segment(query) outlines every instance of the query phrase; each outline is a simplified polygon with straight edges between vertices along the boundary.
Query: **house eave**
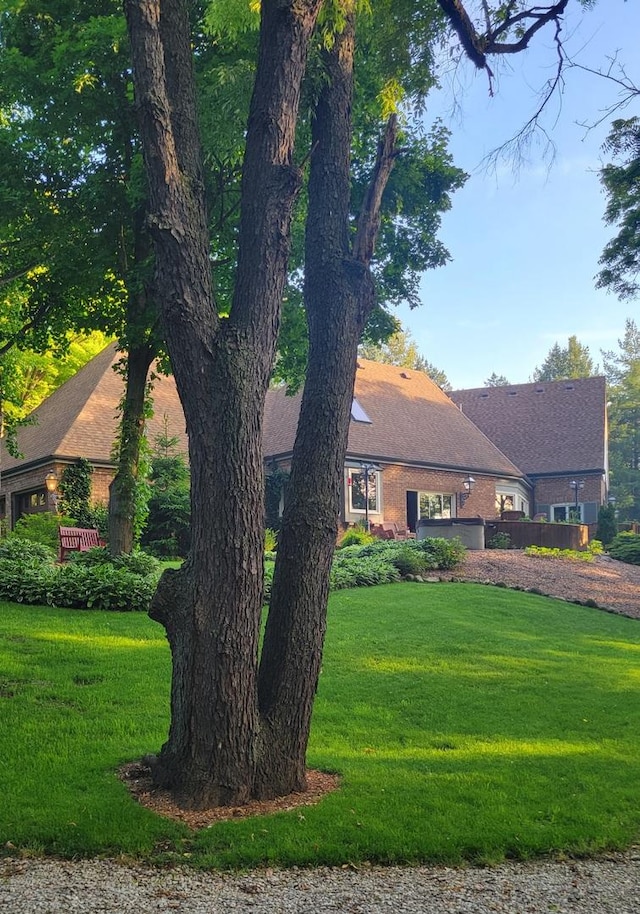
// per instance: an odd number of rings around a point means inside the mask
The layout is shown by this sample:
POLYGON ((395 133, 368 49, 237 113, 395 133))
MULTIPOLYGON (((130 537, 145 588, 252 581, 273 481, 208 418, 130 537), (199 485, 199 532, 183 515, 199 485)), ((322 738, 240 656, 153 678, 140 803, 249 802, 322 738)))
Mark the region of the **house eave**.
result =
MULTIPOLYGON (((0 482, 11 480, 39 468, 49 466, 53 463, 72 465, 78 462, 79 456, 71 456, 54 454, 28 461, 8 469, 2 469, 2 473, 0 482)), ((106 461, 102 458, 85 457, 94 468, 104 468, 113 470, 116 464, 111 461, 106 461)))

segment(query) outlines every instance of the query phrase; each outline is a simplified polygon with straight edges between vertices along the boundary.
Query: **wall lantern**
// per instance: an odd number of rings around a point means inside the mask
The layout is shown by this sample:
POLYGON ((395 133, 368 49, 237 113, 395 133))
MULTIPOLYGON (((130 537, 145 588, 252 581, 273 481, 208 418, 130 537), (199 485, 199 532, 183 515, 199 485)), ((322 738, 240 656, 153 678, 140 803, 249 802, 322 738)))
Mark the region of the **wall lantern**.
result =
POLYGON ((46 475, 45 479, 45 483, 48 493, 52 494, 56 492, 58 485, 58 479, 55 472, 51 471, 46 475))
POLYGON ((57 513, 57 491, 59 480, 54 471, 50 471, 46 476, 44 480, 48 495, 48 500, 54 513, 57 513))
POLYGON ((470 475, 463 480, 464 490, 458 493, 459 508, 462 508, 466 502, 472 491, 475 484, 475 479, 470 475))

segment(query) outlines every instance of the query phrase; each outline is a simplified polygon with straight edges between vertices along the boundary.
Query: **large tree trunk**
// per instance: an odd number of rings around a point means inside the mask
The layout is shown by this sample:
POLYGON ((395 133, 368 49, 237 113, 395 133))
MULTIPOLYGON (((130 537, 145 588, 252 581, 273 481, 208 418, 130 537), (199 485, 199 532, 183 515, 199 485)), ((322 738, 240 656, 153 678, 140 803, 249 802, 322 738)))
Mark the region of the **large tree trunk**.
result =
POLYGON ((300 89, 308 43, 321 0, 263 0, 259 59, 248 127, 243 181, 238 270, 232 311, 228 320, 218 320, 212 294, 206 217, 200 163, 186 4, 179 0, 126 0, 144 152, 149 183, 161 310, 168 347, 187 422, 192 480, 192 550, 182 570, 162 577, 151 614, 165 625, 172 651, 173 667, 170 735, 155 766, 156 781, 170 788, 183 804, 193 807, 244 802, 254 793, 255 770, 262 743, 257 701, 257 655, 263 584, 263 518, 262 413, 275 350, 288 255, 292 205, 300 184, 300 175, 291 163, 300 89))
POLYGON ((260 707, 270 733, 269 755, 264 761, 264 783, 277 783, 280 793, 301 789, 305 783, 305 760, 312 710, 320 669, 325 631, 330 569, 336 539, 344 476, 344 466, 359 339, 376 297, 369 266, 377 233, 380 199, 394 159, 395 122, 391 123, 352 248, 349 236, 351 109, 354 38, 353 19, 349 16, 346 27, 324 59, 328 77, 317 104, 313 126, 313 141, 305 254, 305 299, 309 328, 309 360, 281 530, 269 612, 261 660, 259 685, 260 707))
POLYGON ((125 395, 122 403, 118 451, 118 469, 109 489, 109 548, 113 556, 132 552, 135 544, 135 519, 140 458, 145 426, 147 383, 149 369, 154 357, 154 351, 150 343, 137 346, 130 346, 126 359, 125 395))

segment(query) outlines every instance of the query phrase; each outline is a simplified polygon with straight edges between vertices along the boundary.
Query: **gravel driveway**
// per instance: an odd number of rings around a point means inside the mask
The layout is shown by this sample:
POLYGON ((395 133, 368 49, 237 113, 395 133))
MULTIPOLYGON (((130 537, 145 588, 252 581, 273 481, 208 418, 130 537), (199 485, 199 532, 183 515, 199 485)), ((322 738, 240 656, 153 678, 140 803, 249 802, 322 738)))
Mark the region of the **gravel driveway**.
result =
MULTIPOLYGON (((385 914, 552 914, 640 914, 640 846, 623 853, 585 861, 548 861, 506 864, 491 868, 408 867, 261 871, 240 875, 200 873, 185 869, 157 869, 104 860, 70 862, 11 858, 0 859, 0 914, 122 914, 150 912, 176 912, 186 914, 223 914, 240 911, 255 914, 385 914)), ((469 552, 462 568, 451 578, 530 589, 567 600, 596 603, 599 607, 640 619, 640 569, 601 556, 589 564, 556 559, 528 557, 519 551, 469 552)))
POLYGON ((175 912, 179 914, 226 914, 233 911, 254 914, 385 914, 565 914, 638 914, 640 910, 640 847, 627 853, 597 860, 506 864, 491 868, 399 867, 384 868, 259 871, 237 876, 202 873, 181 869, 154 869, 105 861, 58 862, 50 860, 3 861, 0 865, 0 911, 7 914, 142 914, 146 912, 175 912))

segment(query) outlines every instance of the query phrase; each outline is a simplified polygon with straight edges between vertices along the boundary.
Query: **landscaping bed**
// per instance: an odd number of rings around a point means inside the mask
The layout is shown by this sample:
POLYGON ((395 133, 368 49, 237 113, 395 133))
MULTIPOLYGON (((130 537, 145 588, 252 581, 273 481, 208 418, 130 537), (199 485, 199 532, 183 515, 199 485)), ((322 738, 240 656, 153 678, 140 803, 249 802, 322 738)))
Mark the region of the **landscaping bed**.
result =
POLYGON ((514 550, 469 551, 458 568, 447 573, 447 579, 496 584, 519 589, 532 590, 568 601, 586 603, 590 600, 599 607, 640 620, 640 567, 615 560, 607 556, 595 556, 592 562, 576 562, 568 559, 526 555, 523 551, 514 550))

